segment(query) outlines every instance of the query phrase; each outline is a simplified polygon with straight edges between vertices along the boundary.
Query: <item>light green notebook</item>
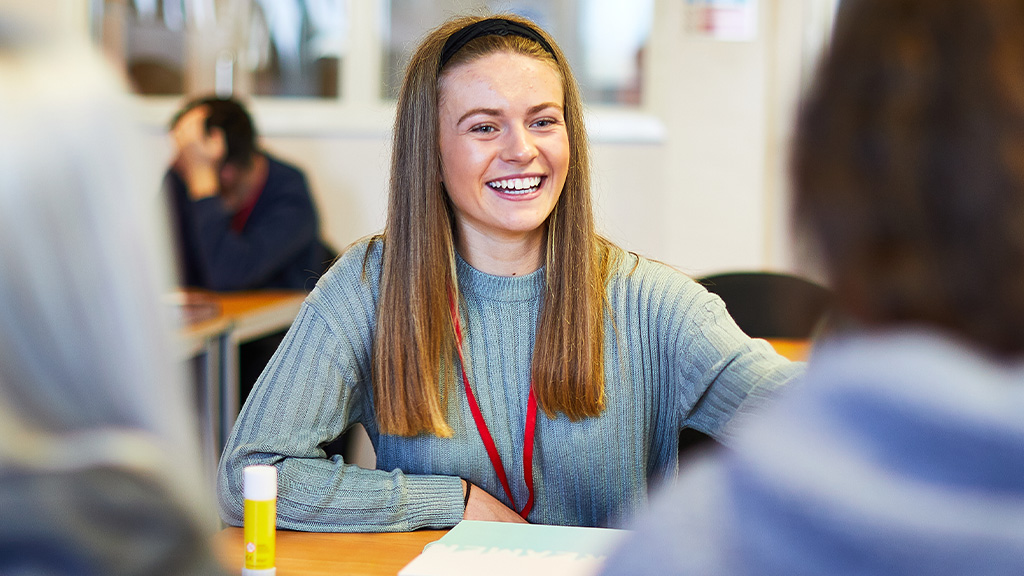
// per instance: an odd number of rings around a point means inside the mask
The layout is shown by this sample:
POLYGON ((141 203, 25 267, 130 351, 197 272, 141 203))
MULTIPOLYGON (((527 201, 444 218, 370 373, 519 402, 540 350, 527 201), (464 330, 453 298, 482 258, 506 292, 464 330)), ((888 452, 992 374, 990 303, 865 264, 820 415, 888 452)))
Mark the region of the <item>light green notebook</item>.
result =
POLYGON ((608 553, 614 548, 624 531, 611 529, 486 522, 465 520, 461 522, 439 540, 426 546, 423 552, 399 572, 399 576, 451 576, 488 574, 488 576, 515 575, 543 576, 548 575, 586 576, 596 573, 608 553))

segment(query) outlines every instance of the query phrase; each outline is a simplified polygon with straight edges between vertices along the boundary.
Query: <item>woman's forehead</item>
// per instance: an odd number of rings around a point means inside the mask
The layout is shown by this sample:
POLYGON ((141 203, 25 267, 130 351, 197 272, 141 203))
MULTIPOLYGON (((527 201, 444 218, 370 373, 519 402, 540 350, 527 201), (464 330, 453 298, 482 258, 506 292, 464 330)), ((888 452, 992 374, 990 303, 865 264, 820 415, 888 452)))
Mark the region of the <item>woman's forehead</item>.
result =
POLYGON ((499 55, 493 58, 483 58, 455 69, 442 85, 439 91, 440 114, 444 117, 454 115, 462 117, 471 109, 487 110, 490 115, 521 114, 531 114, 538 109, 552 107, 564 108, 564 90, 559 78, 547 65, 531 58, 499 55))
POLYGON ((439 80, 439 100, 443 102, 454 97, 462 98, 467 92, 484 86, 496 94, 520 93, 524 91, 557 93, 557 99, 560 103, 564 96, 564 87, 557 66, 547 60, 513 52, 495 52, 469 61, 461 62, 444 70, 439 80))
POLYGON ((551 58, 546 58, 513 50, 501 50, 483 54, 445 66, 438 77, 439 88, 443 87, 452 76, 467 69, 490 65, 495 60, 511 60, 522 59, 524 63, 528 62, 543 65, 534 67, 537 71, 546 69, 552 71, 558 79, 562 82, 562 73, 557 63, 551 58))

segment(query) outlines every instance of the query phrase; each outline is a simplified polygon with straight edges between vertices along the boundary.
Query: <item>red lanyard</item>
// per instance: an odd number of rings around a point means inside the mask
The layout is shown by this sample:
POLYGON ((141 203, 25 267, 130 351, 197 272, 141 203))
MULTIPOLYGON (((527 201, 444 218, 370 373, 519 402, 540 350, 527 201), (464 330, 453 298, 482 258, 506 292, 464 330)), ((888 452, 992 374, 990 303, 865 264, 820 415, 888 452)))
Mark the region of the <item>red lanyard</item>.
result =
MULTIPOLYGON (((514 509, 515 505, 505 471, 492 437, 486 424, 471 388, 465 368, 465 363, 462 350, 462 334, 454 299, 452 294, 449 290, 449 302, 457 340, 457 350, 460 361, 465 392, 479 434, 500 482, 514 509)), ((518 515, 526 519, 532 508, 534 501, 533 472, 532 466, 537 406, 533 388, 531 383, 524 434, 524 444, 523 461, 524 479, 528 493, 528 500, 518 515)))

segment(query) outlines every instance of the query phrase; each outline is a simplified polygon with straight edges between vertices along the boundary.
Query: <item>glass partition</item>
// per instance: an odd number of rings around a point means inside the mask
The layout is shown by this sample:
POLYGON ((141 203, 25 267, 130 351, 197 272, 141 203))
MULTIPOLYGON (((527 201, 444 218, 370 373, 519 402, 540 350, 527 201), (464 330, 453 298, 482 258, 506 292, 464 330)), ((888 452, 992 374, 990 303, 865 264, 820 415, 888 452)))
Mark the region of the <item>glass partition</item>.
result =
POLYGON ((331 100, 345 100, 345 55, 360 53, 365 60, 356 62, 359 73, 349 77, 347 82, 370 87, 384 102, 395 97, 410 53, 427 31, 455 14, 511 12, 530 18, 550 32, 562 47, 579 80, 585 100, 591 104, 639 106, 642 99, 643 60, 651 28, 655 0, 455 0, 266 0, 91 0, 92 34, 114 60, 121 63, 137 94, 172 96, 210 93, 331 100), (379 50, 356 49, 367 41, 383 48, 379 50))
POLYGON ((207 93, 336 99, 341 92, 341 74, 349 26, 348 0, 94 0, 91 12, 93 36, 111 57, 122 65, 136 92, 143 95, 173 95, 207 93))
POLYGON ((386 21, 388 26, 385 50, 383 98, 396 98, 404 70, 414 48, 426 33, 453 15, 510 12, 529 18, 551 33, 566 54, 581 86, 584 98, 588 103, 636 106, 641 103, 641 83, 644 51, 651 28, 654 0, 638 0, 630 2, 610 0, 388 0, 386 21))

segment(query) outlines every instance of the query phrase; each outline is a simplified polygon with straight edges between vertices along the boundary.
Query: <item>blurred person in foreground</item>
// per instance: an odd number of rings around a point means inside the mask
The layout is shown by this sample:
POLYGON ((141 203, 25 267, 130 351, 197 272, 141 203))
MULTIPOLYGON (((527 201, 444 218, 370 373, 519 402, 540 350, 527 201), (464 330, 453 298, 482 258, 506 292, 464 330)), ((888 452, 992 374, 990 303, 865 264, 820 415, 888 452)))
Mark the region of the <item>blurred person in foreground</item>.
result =
POLYGON ((1024 177, 1024 2, 1009 0, 843 0, 831 45, 800 113, 792 162, 797 222, 817 242, 840 307, 856 327, 838 332, 815 348, 805 380, 742 431, 733 451, 712 456, 682 473, 680 484, 655 502, 654 511, 605 566, 606 574, 757 574, 761 575, 930 574, 1024 574, 1024 177))
POLYGON ((218 574, 202 527, 208 495, 201 482, 194 425, 159 294, 170 278, 170 261, 156 242, 139 191, 146 188, 139 134, 124 114, 132 107, 117 78, 82 40, 51 41, 37 29, 27 30, 0 15, 0 316, 0 574, 218 574))

